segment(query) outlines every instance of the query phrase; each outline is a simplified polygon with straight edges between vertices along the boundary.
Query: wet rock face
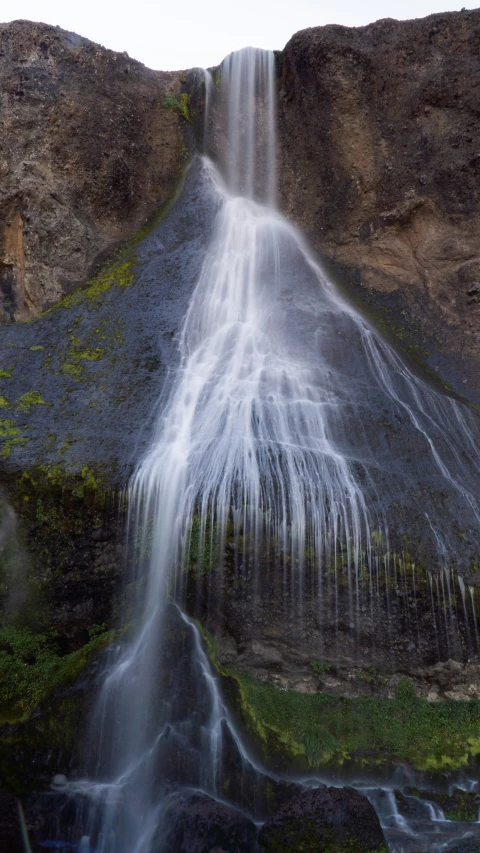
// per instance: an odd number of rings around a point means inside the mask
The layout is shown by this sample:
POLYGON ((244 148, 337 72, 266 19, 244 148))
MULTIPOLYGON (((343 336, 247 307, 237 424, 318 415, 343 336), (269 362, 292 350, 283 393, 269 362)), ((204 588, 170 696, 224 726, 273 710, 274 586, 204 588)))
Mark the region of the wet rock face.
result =
POLYGON ((282 851, 309 853, 346 853, 350 851, 357 853, 383 853, 387 848, 377 815, 367 799, 352 789, 346 788, 341 789, 323 786, 317 789, 303 793, 281 808, 277 814, 264 824, 259 836, 259 840, 262 853, 276 853, 282 851))
POLYGON ((476 11, 431 16, 426 19, 402 22, 387 19, 359 29, 331 26, 302 31, 294 35, 279 58, 281 81, 279 108, 279 173, 281 205, 286 214, 304 230, 315 249, 320 251, 363 303, 395 317, 401 339, 410 335, 427 351, 426 360, 458 389, 478 400, 480 393, 480 309, 477 285, 480 280, 480 213, 478 136, 480 109, 480 89, 474 84, 480 68, 480 12, 476 11))
POLYGON ((77 35, 42 24, 18 21, 0 26, 0 323, 21 320, 36 314, 82 283, 117 244, 127 238, 171 197, 179 174, 182 142, 179 116, 162 106, 167 93, 178 90, 180 84, 176 74, 151 71, 128 57, 105 49, 77 35))
POLYGON ((257 831, 254 823, 240 812, 203 794, 186 792, 173 795, 166 807, 162 829, 153 847, 156 853, 166 853, 174 850, 178 853, 251 853, 260 853, 256 840, 257 831))
POLYGON ((19 820, 19 815, 16 798, 8 795, 0 794, 0 849, 14 853, 23 853, 23 844, 19 820))

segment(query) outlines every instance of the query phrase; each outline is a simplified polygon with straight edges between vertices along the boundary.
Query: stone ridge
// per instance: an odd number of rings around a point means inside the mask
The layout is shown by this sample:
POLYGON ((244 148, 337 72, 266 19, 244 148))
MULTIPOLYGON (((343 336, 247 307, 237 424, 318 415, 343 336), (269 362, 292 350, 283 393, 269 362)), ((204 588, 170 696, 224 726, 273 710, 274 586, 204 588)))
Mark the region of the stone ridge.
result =
POLYGON ((477 143, 480 126, 480 10, 435 15, 413 21, 382 20, 362 28, 330 26, 305 30, 294 35, 278 58, 281 81, 279 112, 280 203, 287 216, 301 227, 316 251, 329 263, 329 269, 384 328, 394 325, 396 337, 460 392, 478 402, 480 398, 480 155, 477 143))
POLYGON ((27 319, 50 306, 87 279, 119 244, 154 215, 172 195, 181 169, 183 142, 179 115, 163 106, 166 94, 180 90, 179 74, 153 71, 124 54, 112 52, 88 40, 58 28, 25 20, 0 25, 0 323, 27 319))

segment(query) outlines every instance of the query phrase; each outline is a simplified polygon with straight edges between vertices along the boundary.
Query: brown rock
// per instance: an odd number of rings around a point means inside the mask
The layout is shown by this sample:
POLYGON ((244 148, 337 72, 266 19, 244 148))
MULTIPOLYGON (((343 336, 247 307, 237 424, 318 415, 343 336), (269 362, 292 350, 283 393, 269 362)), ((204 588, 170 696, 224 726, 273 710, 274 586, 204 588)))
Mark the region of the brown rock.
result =
POLYGON ((396 317, 430 352, 429 362, 461 390, 479 399, 480 391, 480 306, 468 291, 480 275, 480 154, 478 147, 480 112, 480 11, 468 11, 403 22, 386 19, 358 29, 330 26, 305 30, 293 36, 280 59, 282 79, 279 114, 280 134, 280 194, 283 211, 305 231, 312 244, 327 260, 357 273, 354 289, 364 302, 390 307, 396 317))
POLYGON ((123 54, 112 52, 72 33, 57 28, 26 21, 16 21, 0 27, 0 322, 25 319, 48 307, 87 278, 114 248, 143 224, 172 196, 180 169, 182 136, 179 116, 162 106, 166 93, 180 90, 178 74, 152 71, 123 54))

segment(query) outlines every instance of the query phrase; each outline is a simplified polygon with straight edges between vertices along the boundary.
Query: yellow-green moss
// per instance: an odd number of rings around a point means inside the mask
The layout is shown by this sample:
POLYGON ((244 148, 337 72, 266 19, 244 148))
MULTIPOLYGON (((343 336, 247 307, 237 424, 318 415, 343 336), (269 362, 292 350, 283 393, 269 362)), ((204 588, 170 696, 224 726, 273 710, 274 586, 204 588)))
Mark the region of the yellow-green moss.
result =
POLYGON ((24 627, 7 626, 0 629, 0 722, 12 722, 26 718, 37 704, 49 695, 53 689, 61 684, 68 684, 73 682, 92 657, 113 641, 113 632, 92 632, 90 641, 78 650, 66 655, 61 655, 54 636, 43 633, 35 633, 24 627))
POLYGON ((62 365, 60 369, 62 373, 73 377, 79 379, 83 372, 83 368, 80 364, 75 364, 67 363, 62 365))
POLYGON ((0 369, 0 378, 11 378, 13 370, 13 366, 12 368, 6 369, 0 369))
POLYGON ((45 402, 38 391, 33 391, 27 393, 23 395, 18 399, 16 403, 16 407, 22 411, 29 412, 33 405, 47 405, 46 400, 45 402))
POLYGON ((190 94, 186 93, 182 93, 178 95, 172 94, 166 96, 164 102, 164 107, 178 113, 185 121, 190 121, 190 94))
POLYGON ((28 443, 29 439, 23 436, 17 436, 19 437, 12 438, 8 440, 3 443, 2 448, 0 455, 1 459, 5 459, 9 457, 13 448, 16 446, 24 446, 28 443))
POLYGON ((220 665, 214 639, 199 625, 211 662, 222 677, 227 691, 239 706, 244 724, 258 742, 267 761, 273 757, 288 766, 324 768, 348 765, 360 770, 373 766, 392 767, 401 762, 406 762, 418 771, 453 771, 471 766, 480 752, 480 700, 432 702, 417 697, 409 680, 403 678, 394 699, 336 697, 322 694, 303 694, 279 688, 226 668, 220 665))
POLYGON ((55 465, 40 465, 33 474, 24 472, 20 482, 37 488, 41 481, 51 486, 65 488, 69 489, 74 497, 83 498, 87 491, 105 494, 110 491, 104 484, 98 472, 95 472, 87 466, 83 467, 80 472, 72 472, 60 462, 55 465))
POLYGON ((60 308, 69 308, 87 302, 94 303, 114 285, 122 288, 131 286, 134 282, 134 269, 136 261, 136 254, 130 244, 117 260, 108 266, 82 288, 66 296, 58 303, 40 316, 47 314, 60 308))
POLYGON ((19 435, 20 431, 16 424, 14 420, 8 419, 0 419, 0 438, 10 438, 19 435))

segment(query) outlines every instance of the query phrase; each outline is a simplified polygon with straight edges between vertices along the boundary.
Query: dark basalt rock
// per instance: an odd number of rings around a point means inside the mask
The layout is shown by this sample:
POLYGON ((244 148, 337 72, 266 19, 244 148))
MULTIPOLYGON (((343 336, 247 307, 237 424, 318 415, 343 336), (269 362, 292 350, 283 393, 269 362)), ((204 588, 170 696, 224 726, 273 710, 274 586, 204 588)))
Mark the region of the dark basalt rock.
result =
POLYGON ((240 812, 201 793, 182 792, 171 796, 167 801, 163 817, 162 826, 152 850, 158 853, 259 853, 256 837, 257 831, 254 823, 240 812))
POLYGON ((0 794, 0 850, 10 853, 23 853, 23 845, 19 820, 19 815, 16 797, 0 794))
POLYGON ((350 788, 323 787, 303 793, 282 807, 276 815, 264 824, 259 836, 260 846, 262 853, 276 853, 281 850, 290 853, 360 853, 380 853, 387 850, 379 820, 372 806, 366 798, 350 788))

